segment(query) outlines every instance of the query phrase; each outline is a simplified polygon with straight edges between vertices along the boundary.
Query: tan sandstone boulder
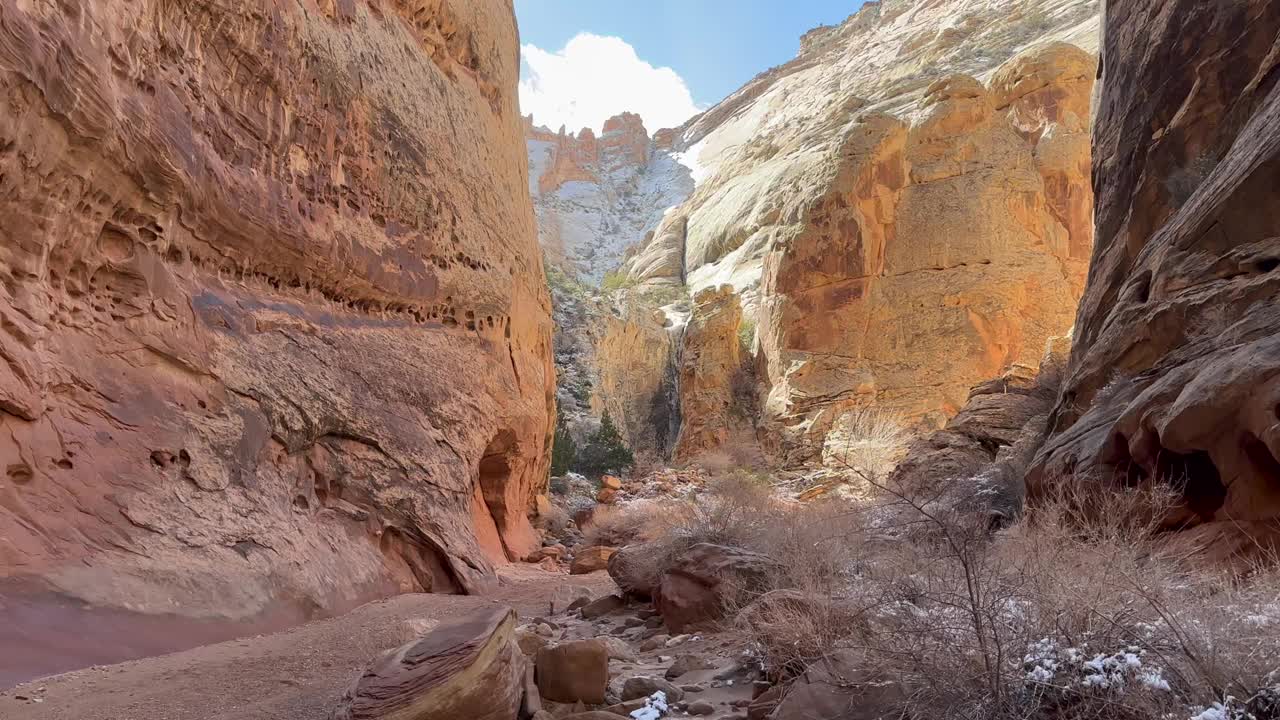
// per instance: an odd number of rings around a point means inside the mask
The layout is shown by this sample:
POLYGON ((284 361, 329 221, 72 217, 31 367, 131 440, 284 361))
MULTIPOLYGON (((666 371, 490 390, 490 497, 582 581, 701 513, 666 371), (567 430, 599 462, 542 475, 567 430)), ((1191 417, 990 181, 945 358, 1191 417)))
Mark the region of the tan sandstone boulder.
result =
POLYGON ((617 552, 617 548, 598 546, 594 546, 581 549, 576 551, 570 567, 570 574, 575 575, 587 574, 607 569, 609 561, 613 554, 617 552))
POLYGON ((471 720, 513 720, 521 708, 526 661, 515 641, 516 614, 511 608, 497 607, 478 611, 461 620, 437 627, 421 638, 386 654, 365 671, 341 698, 334 720, 455 720, 462 717, 471 720))
POLYGON ((542 697, 547 700, 563 703, 583 702, 589 705, 603 705, 609 679, 609 654, 607 646, 601 641, 592 639, 567 642, 539 650, 536 661, 536 681, 542 697))
POLYGON ((1180 506, 1164 521, 1181 539, 1219 559, 1280 547, 1280 334, 1280 207, 1277 203, 1277 179, 1280 175, 1280 87, 1275 80, 1276 37, 1280 36, 1280 14, 1271 0, 1223 2, 1169 1, 1132 7, 1114 3, 1104 15, 1104 74, 1096 108, 1093 170, 1097 188, 1096 245, 1062 394, 1050 420, 1052 430, 1028 478, 1029 499, 1034 504, 1065 483, 1085 480, 1106 487, 1169 486, 1181 497, 1180 506))

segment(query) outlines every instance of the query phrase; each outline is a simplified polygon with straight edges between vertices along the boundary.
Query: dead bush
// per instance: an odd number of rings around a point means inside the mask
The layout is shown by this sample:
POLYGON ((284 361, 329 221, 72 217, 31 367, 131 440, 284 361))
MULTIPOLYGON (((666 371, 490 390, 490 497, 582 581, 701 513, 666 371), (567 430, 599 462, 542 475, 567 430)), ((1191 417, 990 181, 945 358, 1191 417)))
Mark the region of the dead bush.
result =
MULTIPOLYGON (((1245 583, 1223 571, 1194 566, 1164 550, 1158 524, 1173 499, 1159 490, 1103 491, 1097 483, 1070 484, 1011 529, 993 535, 982 518, 938 506, 930 497, 916 497, 871 479, 881 492, 880 504, 856 509, 872 518, 862 529, 894 543, 860 541, 861 567, 843 600, 842 611, 860 619, 829 645, 857 651, 904 686, 907 706, 890 709, 912 717, 965 718, 1133 718, 1137 720, 1190 716, 1215 708, 1223 713, 1204 717, 1246 719, 1245 711, 1266 706, 1274 695, 1280 647, 1267 636, 1280 626, 1279 582, 1265 573, 1245 583)), ((777 624, 776 637, 760 644, 765 665, 784 669, 794 662, 787 637, 803 619, 777 624)))
POLYGON ((638 543, 648 542, 663 535, 683 509, 679 503, 655 501, 637 501, 625 505, 609 506, 597 506, 592 513, 590 523, 583 529, 586 546, 622 547, 638 543))
POLYGON ((538 516, 535 521, 535 527, 553 537, 560 537, 567 528, 571 518, 567 510, 558 504, 550 502, 545 511, 538 516))
POLYGON ((849 468, 878 477, 887 476, 905 455, 911 435, 901 418, 885 410, 872 407, 860 407, 847 412, 838 418, 825 438, 822 453, 823 464, 829 467, 849 468))

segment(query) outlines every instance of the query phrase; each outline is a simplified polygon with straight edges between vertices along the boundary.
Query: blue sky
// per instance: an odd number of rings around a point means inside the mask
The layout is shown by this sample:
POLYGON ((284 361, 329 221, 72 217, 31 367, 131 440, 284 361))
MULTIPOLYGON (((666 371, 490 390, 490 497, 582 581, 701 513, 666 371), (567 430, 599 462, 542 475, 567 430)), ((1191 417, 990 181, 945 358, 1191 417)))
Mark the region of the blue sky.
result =
POLYGON ((798 50, 799 36, 816 25, 840 23, 862 5, 861 0, 562 0, 515 0, 524 51, 522 101, 540 124, 600 125, 603 115, 630 109, 646 117, 646 125, 678 124, 677 118, 718 102, 761 71, 791 59, 798 50), (602 38, 618 38, 630 48, 616 42, 579 42, 565 50, 572 40, 584 33, 602 38), (629 103, 639 107, 620 107, 629 103))

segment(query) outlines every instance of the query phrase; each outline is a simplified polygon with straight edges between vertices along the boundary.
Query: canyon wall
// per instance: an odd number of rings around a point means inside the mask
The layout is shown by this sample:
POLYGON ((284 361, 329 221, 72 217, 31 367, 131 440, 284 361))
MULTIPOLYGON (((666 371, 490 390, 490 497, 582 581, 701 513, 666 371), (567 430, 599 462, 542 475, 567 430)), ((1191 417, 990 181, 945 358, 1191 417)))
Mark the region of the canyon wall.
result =
POLYGON ((503 0, 302 0, 96 0, 72 3, 0 1, 0 471, 0 576, 35 581, 102 606, 242 618, 285 605, 323 614, 395 590, 479 591, 492 579, 493 564, 525 555, 536 542, 526 511, 545 479, 553 394, 549 300, 537 247, 516 89, 519 50, 511 4, 503 0))
POLYGON ((962 408, 972 387, 1017 364, 1036 367, 1050 338, 1068 334, 1083 287, 1092 240, 1088 125, 1098 28, 1096 0, 1024 0, 996 5, 970 0, 870 2, 840 26, 818 28, 805 36, 797 59, 758 76, 732 96, 663 138, 697 184, 688 199, 665 215, 623 265, 630 284, 640 290, 684 283, 689 293, 729 284, 740 296, 748 323, 758 326, 759 436, 774 457, 791 466, 819 462, 826 437, 854 408, 870 405, 935 428, 962 408))
POLYGON ((562 128, 557 132, 535 125, 536 118, 525 117, 525 135, 530 168, 530 188, 537 215, 540 242, 549 261, 571 275, 598 285, 607 273, 617 269, 629 247, 640 243, 663 215, 664 210, 683 201, 694 188, 688 168, 682 166, 668 149, 651 139, 638 114, 624 113, 606 120, 599 137, 588 127, 575 135, 562 128))
POLYGON ((1170 486, 1180 501, 1166 520, 1169 527, 1186 530, 1180 537, 1221 557, 1280 547, 1280 308, 1280 206, 1274 201, 1280 182, 1280 14, 1274 1, 1207 2, 1171 0, 1159 3, 1110 3, 1105 13, 1102 58, 1104 77, 1095 112, 1093 174, 1097 205, 1095 248, 1064 387, 1050 421, 1050 434, 1027 479, 1033 502, 1067 482, 1097 483, 1110 488, 1170 486))

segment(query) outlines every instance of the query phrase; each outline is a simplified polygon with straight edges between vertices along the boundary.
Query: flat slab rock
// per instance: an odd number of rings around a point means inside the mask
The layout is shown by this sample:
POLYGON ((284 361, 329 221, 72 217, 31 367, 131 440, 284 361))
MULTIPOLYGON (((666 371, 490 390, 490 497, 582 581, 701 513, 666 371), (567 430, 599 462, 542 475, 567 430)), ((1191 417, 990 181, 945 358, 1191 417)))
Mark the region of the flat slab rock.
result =
POLYGON ((387 653, 362 674, 342 698, 333 720, 452 720, 459 717, 477 720, 510 720, 518 714, 523 694, 526 660, 515 642, 516 614, 512 609, 500 606, 480 610, 448 624, 440 626, 418 639, 387 653))

